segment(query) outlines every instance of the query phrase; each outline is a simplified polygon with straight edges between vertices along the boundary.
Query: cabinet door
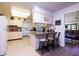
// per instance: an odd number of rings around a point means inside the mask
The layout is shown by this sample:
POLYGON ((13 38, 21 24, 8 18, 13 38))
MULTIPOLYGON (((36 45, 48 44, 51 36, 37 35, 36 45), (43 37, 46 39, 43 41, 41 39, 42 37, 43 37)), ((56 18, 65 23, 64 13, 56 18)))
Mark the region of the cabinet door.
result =
POLYGON ((48 24, 52 24, 53 22, 53 16, 45 15, 44 16, 44 23, 48 24))
POLYGON ((34 12, 33 15, 33 22, 36 23, 43 23, 44 21, 43 22, 44 17, 45 16, 40 13, 36 12, 34 12))

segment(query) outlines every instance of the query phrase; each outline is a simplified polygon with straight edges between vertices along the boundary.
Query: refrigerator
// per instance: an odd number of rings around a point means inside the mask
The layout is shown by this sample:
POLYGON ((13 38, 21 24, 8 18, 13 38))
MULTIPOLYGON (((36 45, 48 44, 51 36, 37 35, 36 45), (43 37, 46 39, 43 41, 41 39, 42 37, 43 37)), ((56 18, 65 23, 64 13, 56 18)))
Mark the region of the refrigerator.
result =
POLYGON ((30 27, 30 23, 23 23, 22 33, 23 37, 28 36, 29 35, 30 27))
POLYGON ((7 43, 6 45, 7 41, 7 24, 6 17, 4 16, 0 16, 0 55, 5 55, 6 53, 6 49, 7 43))

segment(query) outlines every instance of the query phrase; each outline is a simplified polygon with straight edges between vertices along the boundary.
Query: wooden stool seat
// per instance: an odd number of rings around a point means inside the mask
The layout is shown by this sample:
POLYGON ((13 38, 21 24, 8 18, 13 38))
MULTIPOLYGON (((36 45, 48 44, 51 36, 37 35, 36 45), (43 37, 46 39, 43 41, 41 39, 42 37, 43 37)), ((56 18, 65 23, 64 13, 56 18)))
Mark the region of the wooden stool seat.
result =
POLYGON ((53 38, 51 37, 48 38, 49 40, 53 40, 53 38))
POLYGON ((41 42, 45 42, 47 40, 45 39, 40 39, 41 42))

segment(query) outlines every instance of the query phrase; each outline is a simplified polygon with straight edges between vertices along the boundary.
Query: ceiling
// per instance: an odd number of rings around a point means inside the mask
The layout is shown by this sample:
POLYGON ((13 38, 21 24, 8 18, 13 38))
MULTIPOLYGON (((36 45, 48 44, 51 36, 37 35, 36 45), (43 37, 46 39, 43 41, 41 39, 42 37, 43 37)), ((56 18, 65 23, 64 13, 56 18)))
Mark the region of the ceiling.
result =
POLYGON ((62 9, 72 5, 78 2, 2 2, 4 3, 0 2, 0 4, 4 4, 9 6, 11 6, 9 7, 14 6, 26 9, 33 10, 31 9, 35 6, 38 6, 42 8, 46 9, 50 11, 55 12, 62 9))

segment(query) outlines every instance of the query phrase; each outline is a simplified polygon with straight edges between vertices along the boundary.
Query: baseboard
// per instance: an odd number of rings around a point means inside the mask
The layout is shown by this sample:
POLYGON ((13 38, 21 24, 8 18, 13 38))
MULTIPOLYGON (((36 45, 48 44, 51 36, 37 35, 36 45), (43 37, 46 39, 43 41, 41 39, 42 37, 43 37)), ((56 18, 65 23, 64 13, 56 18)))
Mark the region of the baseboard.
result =
POLYGON ((3 53, 5 54, 0 55, 1 56, 5 56, 7 54, 3 53))
POLYGON ((22 37, 28 37, 29 35, 25 36, 22 37))
POLYGON ((11 39, 7 41, 9 41, 20 40, 24 38, 19 38, 17 39, 11 39))

